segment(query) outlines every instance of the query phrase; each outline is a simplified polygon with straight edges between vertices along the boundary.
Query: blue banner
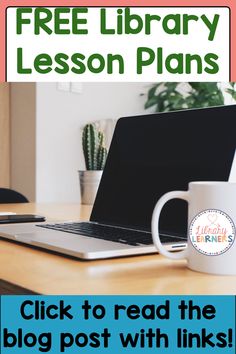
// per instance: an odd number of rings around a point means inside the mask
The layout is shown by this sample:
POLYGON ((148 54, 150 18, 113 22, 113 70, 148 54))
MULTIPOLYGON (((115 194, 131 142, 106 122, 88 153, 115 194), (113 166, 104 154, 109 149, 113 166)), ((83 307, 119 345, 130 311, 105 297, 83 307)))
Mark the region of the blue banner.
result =
POLYGON ((1 354, 13 353, 69 353, 105 353, 109 354, 122 353, 176 353, 235 353, 235 296, 230 296, 1 296, 1 354))

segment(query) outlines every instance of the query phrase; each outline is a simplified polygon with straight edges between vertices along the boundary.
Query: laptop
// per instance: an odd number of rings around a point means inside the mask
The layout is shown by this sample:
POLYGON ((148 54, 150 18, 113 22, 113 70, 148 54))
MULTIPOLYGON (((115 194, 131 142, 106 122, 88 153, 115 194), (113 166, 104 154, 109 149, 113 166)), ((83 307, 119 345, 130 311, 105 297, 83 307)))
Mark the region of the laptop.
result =
MULTIPOLYGON (((187 190, 189 181, 225 181, 236 178, 234 158, 236 145, 236 105, 222 107, 171 112, 122 118, 118 120, 113 137, 105 167, 89 222, 78 222, 0 225, 0 236, 5 239, 57 252, 61 254, 84 259, 96 259, 155 253, 151 235, 151 218, 153 209, 157 201, 164 193, 174 190, 187 190)), ((162 242, 168 250, 176 251, 186 247, 187 223, 187 207, 186 202, 179 200, 172 200, 164 208, 161 215, 160 226, 162 242)))

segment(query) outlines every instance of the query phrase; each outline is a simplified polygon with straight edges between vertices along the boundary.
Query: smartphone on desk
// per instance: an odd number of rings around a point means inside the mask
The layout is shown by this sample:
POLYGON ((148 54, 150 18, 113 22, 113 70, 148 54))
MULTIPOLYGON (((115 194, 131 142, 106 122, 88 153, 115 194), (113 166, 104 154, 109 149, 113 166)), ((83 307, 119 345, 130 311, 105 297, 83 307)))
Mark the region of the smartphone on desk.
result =
POLYGON ((19 223, 35 222, 36 223, 38 222, 42 222, 46 220, 45 217, 36 215, 26 214, 17 214, 13 215, 0 215, 0 224, 19 223))

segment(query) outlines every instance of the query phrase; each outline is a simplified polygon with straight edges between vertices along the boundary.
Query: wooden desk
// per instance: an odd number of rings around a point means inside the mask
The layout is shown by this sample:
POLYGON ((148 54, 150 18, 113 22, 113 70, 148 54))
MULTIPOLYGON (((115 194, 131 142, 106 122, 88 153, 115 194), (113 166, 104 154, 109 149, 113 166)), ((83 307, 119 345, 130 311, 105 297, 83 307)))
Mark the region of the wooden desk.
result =
MULTIPOLYGON (((159 255, 153 255, 94 261, 81 261, 68 258, 0 240, 0 277, 4 282, 8 282, 41 294, 166 294, 236 294, 236 276, 220 276, 208 275, 190 271, 185 266, 185 261, 172 261, 159 255)), ((50 220, 70 220, 87 219, 91 208, 84 206, 82 207, 78 204, 29 204, 0 205, 0 211, 11 211, 19 213, 32 213, 45 215, 50 220)), ((19 287, 15 292, 13 286, 12 292, 20 293, 19 287)))

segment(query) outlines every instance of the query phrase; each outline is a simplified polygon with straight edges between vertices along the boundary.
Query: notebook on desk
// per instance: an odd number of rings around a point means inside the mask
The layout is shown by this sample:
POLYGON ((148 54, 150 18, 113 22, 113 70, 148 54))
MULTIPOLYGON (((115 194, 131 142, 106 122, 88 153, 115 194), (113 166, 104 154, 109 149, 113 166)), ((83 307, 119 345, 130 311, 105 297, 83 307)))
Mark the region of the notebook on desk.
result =
MULTIPOLYGON (((230 178, 235 178, 234 158, 236 143, 236 106, 227 106, 214 108, 181 111, 122 118, 117 123, 104 171, 90 219, 87 223, 81 222, 32 225, 26 224, 5 225, 0 227, 0 236, 6 239, 58 252, 63 254, 85 259, 96 259, 153 253, 157 251, 153 245, 150 230, 152 212, 156 202, 163 194, 172 190, 187 190, 189 181, 207 180, 226 181, 230 178)), ((162 241, 168 250, 176 251, 186 246, 187 223, 187 207, 184 201, 178 200, 173 200, 164 207, 161 217, 160 226, 162 241)))

